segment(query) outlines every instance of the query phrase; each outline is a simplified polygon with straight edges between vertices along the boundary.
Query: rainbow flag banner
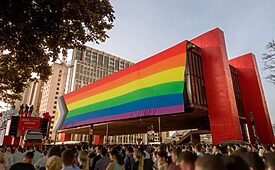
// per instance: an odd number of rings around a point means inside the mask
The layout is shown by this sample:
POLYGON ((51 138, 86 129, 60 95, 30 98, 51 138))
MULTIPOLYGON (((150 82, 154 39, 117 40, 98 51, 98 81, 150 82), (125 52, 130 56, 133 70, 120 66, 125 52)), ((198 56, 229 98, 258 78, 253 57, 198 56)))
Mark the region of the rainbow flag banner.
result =
POLYGON ((127 68, 72 92, 60 97, 58 100, 58 109, 55 117, 54 130, 74 127, 117 120, 121 120, 135 118, 172 114, 184 112, 184 100, 183 96, 184 86, 184 76, 186 60, 186 41, 179 44, 142 61, 127 68))

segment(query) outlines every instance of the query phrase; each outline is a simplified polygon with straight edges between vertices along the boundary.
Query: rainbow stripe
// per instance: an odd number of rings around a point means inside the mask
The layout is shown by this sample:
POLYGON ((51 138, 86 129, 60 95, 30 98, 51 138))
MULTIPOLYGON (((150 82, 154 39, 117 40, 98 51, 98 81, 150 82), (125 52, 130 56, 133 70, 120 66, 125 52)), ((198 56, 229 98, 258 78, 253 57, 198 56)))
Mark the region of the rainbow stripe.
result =
POLYGON ((184 112, 184 103, 183 99, 184 83, 184 75, 186 59, 186 42, 183 42, 175 46, 138 63, 130 67, 116 73, 91 84, 68 94, 64 95, 64 101, 58 100, 59 107, 55 122, 54 128, 59 129, 62 124, 62 128, 67 128, 103 122, 141 117, 169 114, 184 112))

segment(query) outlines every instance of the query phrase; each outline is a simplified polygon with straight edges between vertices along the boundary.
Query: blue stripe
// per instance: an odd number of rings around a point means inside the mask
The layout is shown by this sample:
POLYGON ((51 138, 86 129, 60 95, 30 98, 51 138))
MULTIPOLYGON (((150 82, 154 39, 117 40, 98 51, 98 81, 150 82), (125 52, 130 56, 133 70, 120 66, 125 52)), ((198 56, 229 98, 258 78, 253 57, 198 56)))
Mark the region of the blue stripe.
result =
POLYGON ((89 119, 101 117, 109 116, 126 113, 135 111, 140 110, 163 107, 178 105, 183 104, 183 98, 182 93, 178 94, 172 94, 147 98, 140 100, 132 102, 122 105, 96 111, 86 113, 65 119, 64 124, 65 125, 84 120, 89 119))

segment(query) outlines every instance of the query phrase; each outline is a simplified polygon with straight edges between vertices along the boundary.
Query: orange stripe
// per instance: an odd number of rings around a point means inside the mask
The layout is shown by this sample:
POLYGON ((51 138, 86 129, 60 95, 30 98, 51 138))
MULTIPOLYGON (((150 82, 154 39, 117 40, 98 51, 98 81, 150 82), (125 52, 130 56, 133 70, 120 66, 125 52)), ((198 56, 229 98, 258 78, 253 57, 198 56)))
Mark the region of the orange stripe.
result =
POLYGON ((185 60, 183 56, 186 54, 179 54, 179 55, 172 57, 168 59, 155 64, 151 66, 144 68, 146 69, 138 68, 141 69, 137 72, 134 72, 118 79, 115 81, 108 83, 104 84, 101 86, 87 90, 85 93, 81 93, 75 96, 65 99, 67 104, 69 104, 75 101, 98 94, 103 92, 128 83, 132 81, 146 77, 158 72, 166 70, 170 68, 172 68, 185 65, 185 60))

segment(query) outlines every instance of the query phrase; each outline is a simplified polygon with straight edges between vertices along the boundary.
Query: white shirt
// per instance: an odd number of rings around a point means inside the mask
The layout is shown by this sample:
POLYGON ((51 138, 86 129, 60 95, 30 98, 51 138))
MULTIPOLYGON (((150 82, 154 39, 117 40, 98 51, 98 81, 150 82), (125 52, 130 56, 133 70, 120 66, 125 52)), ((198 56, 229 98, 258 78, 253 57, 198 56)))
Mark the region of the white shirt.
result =
POLYGON ((37 151, 35 151, 34 154, 33 161, 32 159, 32 164, 35 165, 38 160, 43 157, 41 153, 37 151))
POLYGON ((45 156, 41 158, 36 162, 37 163, 33 166, 37 169, 38 169, 42 167, 46 167, 47 157, 48 156, 45 156))
POLYGON ((13 162, 16 163, 21 162, 24 156, 24 153, 18 152, 17 152, 13 154, 13 162))
POLYGON ((6 169, 10 169, 10 168, 13 164, 13 157, 11 153, 7 152, 6 152, 4 157, 5 161, 5 165, 6 169))

